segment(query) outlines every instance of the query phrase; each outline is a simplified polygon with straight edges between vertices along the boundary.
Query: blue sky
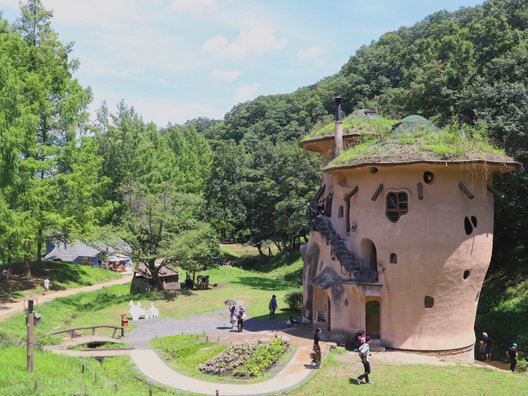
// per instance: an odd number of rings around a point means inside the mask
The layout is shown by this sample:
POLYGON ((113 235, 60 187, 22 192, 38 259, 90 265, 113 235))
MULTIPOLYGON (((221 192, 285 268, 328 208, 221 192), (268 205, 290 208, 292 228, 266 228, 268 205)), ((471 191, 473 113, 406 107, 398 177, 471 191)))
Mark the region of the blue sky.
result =
MULTIPOLYGON (((73 56, 82 63, 76 75, 82 85, 91 87, 94 95, 92 113, 105 99, 112 111, 121 99, 135 108, 145 121, 153 121, 164 127, 168 122, 179 123, 200 116, 219 119, 237 103, 253 99, 260 95, 287 93, 320 80, 339 71, 341 67, 359 47, 379 38, 383 33, 414 24, 433 12, 443 9, 453 11, 463 6, 473 6, 484 2, 472 0, 375 0, 368 1, 344 0, 325 1, 305 0, 42 0, 43 5, 54 12, 52 24, 63 42, 75 42, 73 56)), ((0 0, 0 9, 4 18, 14 22, 18 15, 18 0, 0 0)))

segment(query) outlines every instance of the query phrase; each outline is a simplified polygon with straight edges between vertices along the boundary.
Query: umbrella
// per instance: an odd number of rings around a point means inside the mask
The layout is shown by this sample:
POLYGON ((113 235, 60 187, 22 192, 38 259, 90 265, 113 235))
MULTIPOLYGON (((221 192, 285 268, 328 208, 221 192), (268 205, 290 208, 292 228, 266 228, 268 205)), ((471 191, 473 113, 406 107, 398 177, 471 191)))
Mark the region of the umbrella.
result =
POLYGON ((237 304, 236 301, 232 300, 226 300, 224 303, 225 305, 229 307, 234 306, 238 305, 237 304))

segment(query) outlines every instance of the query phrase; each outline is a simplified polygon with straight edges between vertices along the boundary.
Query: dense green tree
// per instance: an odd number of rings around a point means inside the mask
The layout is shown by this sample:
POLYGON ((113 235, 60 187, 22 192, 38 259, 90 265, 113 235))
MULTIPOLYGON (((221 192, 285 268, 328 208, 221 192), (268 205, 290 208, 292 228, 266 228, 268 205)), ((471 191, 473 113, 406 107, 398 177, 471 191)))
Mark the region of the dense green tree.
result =
POLYGON ((246 218, 246 210, 241 198, 242 193, 241 188, 241 182, 245 172, 245 164, 246 154, 243 147, 231 140, 229 141, 221 141, 215 144, 213 158, 209 176, 205 182, 204 191, 204 197, 205 203, 203 213, 205 218, 209 220, 216 231, 224 239, 228 238, 233 234, 243 232, 245 228, 244 222, 246 218))
POLYGON ((200 209, 201 201, 197 195, 178 193, 168 184, 163 191, 149 191, 148 187, 133 182, 122 186, 122 191, 127 209, 123 217, 120 235, 131 247, 136 261, 143 264, 150 270, 155 283, 160 288, 159 270, 165 266, 173 264, 184 265, 188 270, 192 264, 195 272, 201 265, 211 264, 210 258, 218 256, 218 239, 209 224, 195 220, 200 209))
MULTIPOLYGON (((57 176, 75 171, 70 161, 75 158, 67 154, 74 151, 77 134, 82 131, 87 117, 85 109, 91 98, 90 91, 82 88, 72 76, 77 66, 77 61, 68 59, 72 44, 63 45, 50 25, 51 12, 44 9, 39 0, 30 0, 21 6, 21 15, 16 24, 17 31, 27 44, 25 51, 21 51, 19 61, 23 64, 26 71, 23 95, 28 104, 28 111, 34 114, 37 119, 36 123, 28 126, 27 133, 33 134, 33 143, 25 148, 22 155, 24 159, 20 165, 22 182, 17 186, 17 210, 23 211, 36 225, 36 252, 37 262, 41 260, 43 245, 46 239, 58 231, 65 232, 72 231, 77 223, 70 215, 60 211, 65 199, 77 200, 76 194, 82 191, 74 191, 66 198, 60 195, 61 181, 57 176)), ((32 244, 26 243, 27 250, 33 248, 32 244)), ((82 189, 91 189, 89 185, 84 185, 82 189)))
POLYGON ((174 235, 170 242, 170 253, 179 267, 192 273, 192 278, 194 284, 196 281, 196 272, 204 270, 214 265, 214 258, 218 257, 220 251, 218 243, 218 236, 209 223, 194 220, 186 222, 184 229, 178 234, 174 235))

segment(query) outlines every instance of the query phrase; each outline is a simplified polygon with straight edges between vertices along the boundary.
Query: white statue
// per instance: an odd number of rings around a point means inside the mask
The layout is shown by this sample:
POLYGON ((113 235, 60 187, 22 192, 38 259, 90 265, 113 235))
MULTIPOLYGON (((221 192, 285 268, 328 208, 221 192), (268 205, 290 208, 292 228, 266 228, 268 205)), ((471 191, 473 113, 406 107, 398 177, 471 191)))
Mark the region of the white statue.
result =
POLYGON ((153 302, 150 303, 150 307, 147 311, 148 314, 150 318, 158 318, 159 316, 159 309, 158 309, 154 306, 153 302))
POLYGON ((129 311, 130 315, 132 316, 132 320, 139 320, 140 315, 141 316, 146 316, 146 314, 145 310, 141 307, 141 302, 138 302, 136 306, 133 301, 132 299, 129 303, 130 308, 129 311))

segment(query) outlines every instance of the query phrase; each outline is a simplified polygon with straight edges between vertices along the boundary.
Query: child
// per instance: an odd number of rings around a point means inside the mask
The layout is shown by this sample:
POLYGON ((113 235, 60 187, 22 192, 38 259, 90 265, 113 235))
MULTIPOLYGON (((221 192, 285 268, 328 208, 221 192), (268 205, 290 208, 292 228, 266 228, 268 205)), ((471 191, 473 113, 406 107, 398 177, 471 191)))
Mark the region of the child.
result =
POLYGON ((362 385, 362 380, 365 379, 367 384, 373 384, 373 382, 369 380, 369 375, 371 372, 370 362, 369 358, 370 354, 370 349, 369 345, 371 341, 371 337, 366 335, 365 342, 359 347, 359 356, 361 360, 364 367, 364 373, 357 378, 357 383, 362 385))

